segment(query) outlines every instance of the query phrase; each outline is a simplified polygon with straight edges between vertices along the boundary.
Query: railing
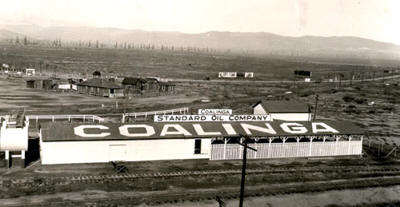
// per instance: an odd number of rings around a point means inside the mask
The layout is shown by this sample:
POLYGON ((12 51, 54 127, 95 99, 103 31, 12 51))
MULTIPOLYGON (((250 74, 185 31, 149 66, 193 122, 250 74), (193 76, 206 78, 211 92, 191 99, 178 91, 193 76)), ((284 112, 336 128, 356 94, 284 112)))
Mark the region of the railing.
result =
POLYGON ((53 122, 56 120, 66 120, 70 121, 74 119, 79 119, 85 121, 87 120, 88 121, 92 120, 93 122, 97 121, 99 122, 103 122, 104 120, 104 119, 96 115, 27 115, 26 117, 30 120, 36 120, 36 122, 39 120, 52 120, 53 122))
POLYGON ((142 117, 147 118, 148 116, 161 115, 178 113, 181 114, 185 114, 189 112, 189 108, 187 107, 182 107, 184 108, 179 108, 166 110, 154 111, 143 112, 127 113, 122 114, 122 123, 125 123, 126 118, 129 117, 135 117, 133 118, 142 117))

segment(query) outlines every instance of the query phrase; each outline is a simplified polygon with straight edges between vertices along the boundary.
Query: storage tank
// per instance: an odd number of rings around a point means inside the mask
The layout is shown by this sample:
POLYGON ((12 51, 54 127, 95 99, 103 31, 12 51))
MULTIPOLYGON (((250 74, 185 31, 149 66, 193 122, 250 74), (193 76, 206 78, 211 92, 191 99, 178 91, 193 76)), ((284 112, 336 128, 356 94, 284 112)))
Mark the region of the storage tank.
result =
POLYGON ((18 114, 16 115, 6 116, 2 118, 0 132, 0 151, 28 151, 28 134, 29 120, 25 118, 24 114, 18 114))

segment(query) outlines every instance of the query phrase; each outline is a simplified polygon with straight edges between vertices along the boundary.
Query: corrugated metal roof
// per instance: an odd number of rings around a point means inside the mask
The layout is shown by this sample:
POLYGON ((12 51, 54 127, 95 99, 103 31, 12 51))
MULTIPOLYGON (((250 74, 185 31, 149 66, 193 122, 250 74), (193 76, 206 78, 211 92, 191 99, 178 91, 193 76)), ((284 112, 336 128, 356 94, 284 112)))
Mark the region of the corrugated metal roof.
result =
POLYGON ((253 107, 258 106, 256 105, 261 104, 265 111, 269 113, 310 113, 310 106, 306 103, 298 101, 276 101, 262 100, 255 104, 253 107))
MULTIPOLYGON (((120 134, 119 127, 123 126, 123 124, 102 123, 98 124, 84 124, 56 122, 50 123, 44 123, 42 126, 42 135, 43 141, 81 141, 112 140, 133 140, 156 139, 175 139, 198 138, 221 137, 231 137, 240 135, 246 135, 246 132, 241 124, 246 124, 266 128, 266 124, 270 124, 273 129, 275 130, 276 134, 272 134, 255 130, 251 130, 252 134, 247 136, 254 137, 265 137, 288 136, 301 136, 324 135, 354 135, 363 134, 363 131, 357 126, 351 122, 339 121, 325 121, 302 122, 279 122, 277 121, 269 122, 208 122, 190 123, 186 122, 182 123, 172 123, 160 122, 144 123, 126 124, 129 125, 140 125, 145 124, 152 127, 156 133, 150 136, 128 137, 120 134), (83 125, 99 125, 106 126, 108 129, 86 129, 85 133, 99 134, 103 132, 110 133, 110 135, 105 137, 83 137, 79 136, 74 133, 74 128, 83 125), (190 135, 184 135, 182 134, 161 136, 161 132, 166 124, 173 125, 178 125, 190 133, 190 135), (292 134, 283 130, 281 126, 282 123, 298 123, 304 126, 307 130, 307 132, 299 134, 292 134), (311 123, 318 123, 324 123, 338 131, 338 133, 326 132, 313 133, 311 123), (198 135, 194 128, 194 124, 200 124, 202 128, 205 132, 220 132, 221 134, 217 136, 203 135, 198 135), (230 124, 235 131, 234 135, 227 133, 222 124, 230 124)), ((144 128, 132 128, 128 131, 131 133, 143 133, 145 132, 144 128)), ((171 131, 177 131, 173 127, 168 130, 171 131)))
POLYGON ((76 84, 82 86, 89 86, 93 87, 104 88, 117 89, 122 88, 122 87, 115 83, 108 80, 103 79, 99 78, 94 78, 89 80, 76 84))

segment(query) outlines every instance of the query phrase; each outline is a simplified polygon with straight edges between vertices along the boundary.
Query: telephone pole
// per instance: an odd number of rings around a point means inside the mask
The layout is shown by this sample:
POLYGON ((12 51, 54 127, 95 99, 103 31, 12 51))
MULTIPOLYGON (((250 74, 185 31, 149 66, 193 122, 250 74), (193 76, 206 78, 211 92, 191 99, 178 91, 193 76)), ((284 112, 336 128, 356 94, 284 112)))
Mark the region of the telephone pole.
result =
MULTIPOLYGON (((244 139, 243 143, 238 143, 244 147, 243 150, 243 159, 241 181, 240 196, 239 207, 243 207, 244 194, 245 182, 246 167, 247 157, 247 149, 250 149, 254 151, 257 151, 257 149, 252 148, 247 145, 248 139, 248 137, 244 137, 244 139)), ((241 137, 243 137, 242 135, 241 137)))
POLYGON ((318 101, 319 95, 317 94, 315 98, 315 104, 314 113, 313 120, 317 119, 316 118, 317 111, 318 101))

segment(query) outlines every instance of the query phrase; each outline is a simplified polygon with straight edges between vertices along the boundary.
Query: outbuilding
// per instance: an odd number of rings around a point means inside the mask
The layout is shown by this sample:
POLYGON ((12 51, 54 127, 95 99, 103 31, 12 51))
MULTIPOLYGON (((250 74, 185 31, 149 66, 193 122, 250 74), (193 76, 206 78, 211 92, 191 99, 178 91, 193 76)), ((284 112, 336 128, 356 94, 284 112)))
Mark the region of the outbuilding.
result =
POLYGON ((77 84, 77 89, 79 93, 86 94, 111 98, 122 97, 124 96, 123 89, 122 87, 115 83, 111 81, 105 79, 97 78, 92 78, 94 79, 87 80, 77 84))
POLYGON ((298 101, 278 101, 262 100, 253 105, 253 114, 258 115, 262 114, 266 114, 271 115, 271 120, 297 121, 311 121, 312 117, 311 109, 309 104, 298 101))
POLYGON ((49 90, 53 89, 53 80, 51 79, 29 79, 31 80, 27 80, 26 83, 27 88, 33 88, 49 90))

